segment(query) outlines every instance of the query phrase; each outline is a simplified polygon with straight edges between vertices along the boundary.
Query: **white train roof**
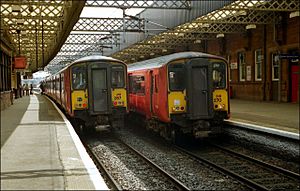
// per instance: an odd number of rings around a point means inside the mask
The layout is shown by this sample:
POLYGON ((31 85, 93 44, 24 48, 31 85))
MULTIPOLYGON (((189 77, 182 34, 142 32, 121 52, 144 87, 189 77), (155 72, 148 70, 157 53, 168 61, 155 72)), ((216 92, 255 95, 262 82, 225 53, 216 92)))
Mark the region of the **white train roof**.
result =
POLYGON ((207 57, 220 59, 224 60, 224 58, 219 56, 214 55, 200 52, 179 52, 181 53, 176 53, 168 55, 155 58, 143 61, 137 62, 132 64, 128 64, 128 71, 132 71, 136 70, 154 68, 158 68, 163 66, 172 61, 179 59, 189 58, 202 57, 207 57))

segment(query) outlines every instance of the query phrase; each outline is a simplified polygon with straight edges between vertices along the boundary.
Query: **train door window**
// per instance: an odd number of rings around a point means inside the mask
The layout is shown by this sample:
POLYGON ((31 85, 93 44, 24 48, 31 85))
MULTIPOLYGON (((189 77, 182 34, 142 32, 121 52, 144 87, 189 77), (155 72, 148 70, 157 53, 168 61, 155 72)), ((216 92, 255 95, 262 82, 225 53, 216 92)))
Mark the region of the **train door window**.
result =
POLYGON ((112 66, 112 87, 115 88, 120 88, 124 87, 125 83, 124 76, 124 67, 122 66, 112 66))
MULTIPOLYGON (((232 71, 231 65, 228 69, 228 74, 230 83, 232 80, 232 73, 231 69, 232 71)), ((227 57, 227 63, 231 63, 231 57, 229 54, 227 57)))
POLYGON ((226 64, 222 61, 215 60, 211 60, 210 63, 212 63, 213 68, 212 72, 213 82, 213 87, 217 89, 220 88, 225 88, 226 86, 226 64))
POLYGON ((175 64, 171 64, 168 66, 169 84, 169 89, 173 91, 183 91, 185 88, 185 77, 184 72, 185 74, 184 64, 182 63, 177 63, 175 64))
POLYGON ((65 90, 64 89, 64 76, 65 75, 61 74, 61 91, 65 90))
POLYGON ((154 82, 154 87, 155 93, 158 93, 158 75, 155 75, 154 82))
POLYGON ((85 89, 86 87, 86 68, 85 64, 79 64, 72 67, 72 87, 74 90, 85 89))
POLYGON ((241 81, 245 81, 246 73, 246 67, 245 56, 245 52, 239 52, 238 54, 239 70, 239 80, 241 81))
POLYGON ((272 56, 272 80, 274 81, 278 81, 279 79, 279 58, 278 54, 273 53, 272 56))
POLYGON ((262 50, 260 49, 256 50, 255 51, 255 80, 257 81, 261 81, 262 79, 262 50))

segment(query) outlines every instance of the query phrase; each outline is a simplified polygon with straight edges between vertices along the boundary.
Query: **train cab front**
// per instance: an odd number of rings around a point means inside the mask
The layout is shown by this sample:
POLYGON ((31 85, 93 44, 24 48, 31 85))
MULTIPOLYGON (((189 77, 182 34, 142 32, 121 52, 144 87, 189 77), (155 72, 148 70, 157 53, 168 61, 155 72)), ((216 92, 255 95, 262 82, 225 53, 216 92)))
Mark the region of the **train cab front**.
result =
MULTIPOLYGON (((84 104, 88 104, 86 105, 85 110, 81 110, 81 112, 76 112, 78 113, 77 117, 83 120, 86 128, 92 127, 99 128, 104 128, 117 127, 119 128, 124 126, 124 116, 127 111, 127 103, 126 80, 126 65, 122 63, 116 62, 107 62, 95 61, 97 62, 84 63, 76 65, 78 73, 77 71, 76 76, 73 71, 73 77, 81 78, 86 80, 85 89, 82 89, 82 95, 84 104), (82 67, 81 71, 77 68, 82 67)), ((79 100, 78 96, 75 100, 79 100)), ((73 83, 73 86, 77 85, 73 83)))
POLYGON ((229 106, 226 75, 226 69, 227 67, 226 62, 220 59, 210 58, 193 58, 191 59, 187 59, 181 63, 176 63, 168 65, 169 85, 170 92, 169 95, 170 115, 173 122, 178 124, 181 126, 184 133, 190 133, 197 137, 205 137, 212 133, 220 132, 223 119, 227 117, 229 106), (179 87, 180 87, 177 91, 173 91, 179 87))

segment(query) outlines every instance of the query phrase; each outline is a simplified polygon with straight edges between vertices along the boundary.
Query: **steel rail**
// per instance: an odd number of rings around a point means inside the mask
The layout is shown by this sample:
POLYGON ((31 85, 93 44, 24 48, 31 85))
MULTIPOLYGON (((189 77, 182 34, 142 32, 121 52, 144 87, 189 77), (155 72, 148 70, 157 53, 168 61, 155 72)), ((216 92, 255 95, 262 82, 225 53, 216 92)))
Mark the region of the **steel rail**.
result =
POLYGON ((184 149, 177 146, 174 146, 176 149, 192 157, 198 161, 199 162, 203 162, 211 166, 212 166, 222 172, 238 180, 242 183, 249 187, 249 188, 259 190, 263 190, 265 191, 270 190, 264 186, 260 184, 258 184, 251 180, 239 175, 232 171, 222 167, 210 161, 205 159, 205 158, 198 156, 184 149))
POLYGON ((148 163, 152 166, 158 171, 166 177, 172 181, 172 183, 174 183, 179 190, 191 190, 180 181, 170 174, 164 170, 156 164, 154 163, 149 159, 141 153, 123 141, 119 139, 121 143, 122 143, 131 150, 135 153, 141 157, 148 163))
POLYGON ((104 173, 104 174, 108 179, 110 183, 110 185, 114 187, 114 188, 111 189, 114 190, 123 190, 123 189, 116 181, 109 172, 104 165, 97 156, 90 148, 89 146, 84 143, 83 143, 89 154, 91 155, 92 159, 94 159, 94 162, 96 162, 96 166, 99 168, 100 172, 104 173))
POLYGON ((270 169, 274 171, 282 174, 286 176, 290 176, 288 177, 293 178, 300 180, 300 174, 290 171, 274 165, 267 163, 257 159, 251 157, 237 152, 227 148, 225 148, 221 146, 211 143, 210 143, 211 145, 220 149, 224 151, 237 156, 245 159, 258 164, 262 166, 263 168, 270 169))

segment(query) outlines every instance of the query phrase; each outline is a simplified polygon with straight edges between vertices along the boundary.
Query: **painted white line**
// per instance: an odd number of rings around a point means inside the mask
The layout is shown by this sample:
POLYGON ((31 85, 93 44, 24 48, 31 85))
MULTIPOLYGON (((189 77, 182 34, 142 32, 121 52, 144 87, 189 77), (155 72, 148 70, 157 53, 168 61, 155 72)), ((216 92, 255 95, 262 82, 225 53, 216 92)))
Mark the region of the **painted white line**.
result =
POLYGON ((237 126, 249 129, 261 131, 277 135, 298 140, 300 140, 299 135, 300 134, 284 131, 267 127, 263 126, 257 125, 241 122, 230 120, 225 120, 228 124, 237 126))
POLYGON ((53 101, 46 96, 43 97, 45 97, 52 103, 63 119, 67 126, 69 132, 71 136, 84 165, 87 170, 96 190, 109 190, 109 189, 104 181, 103 177, 100 175, 99 171, 96 167, 89 155, 87 153, 78 136, 73 128, 73 127, 66 117, 65 116, 56 105, 53 101))

